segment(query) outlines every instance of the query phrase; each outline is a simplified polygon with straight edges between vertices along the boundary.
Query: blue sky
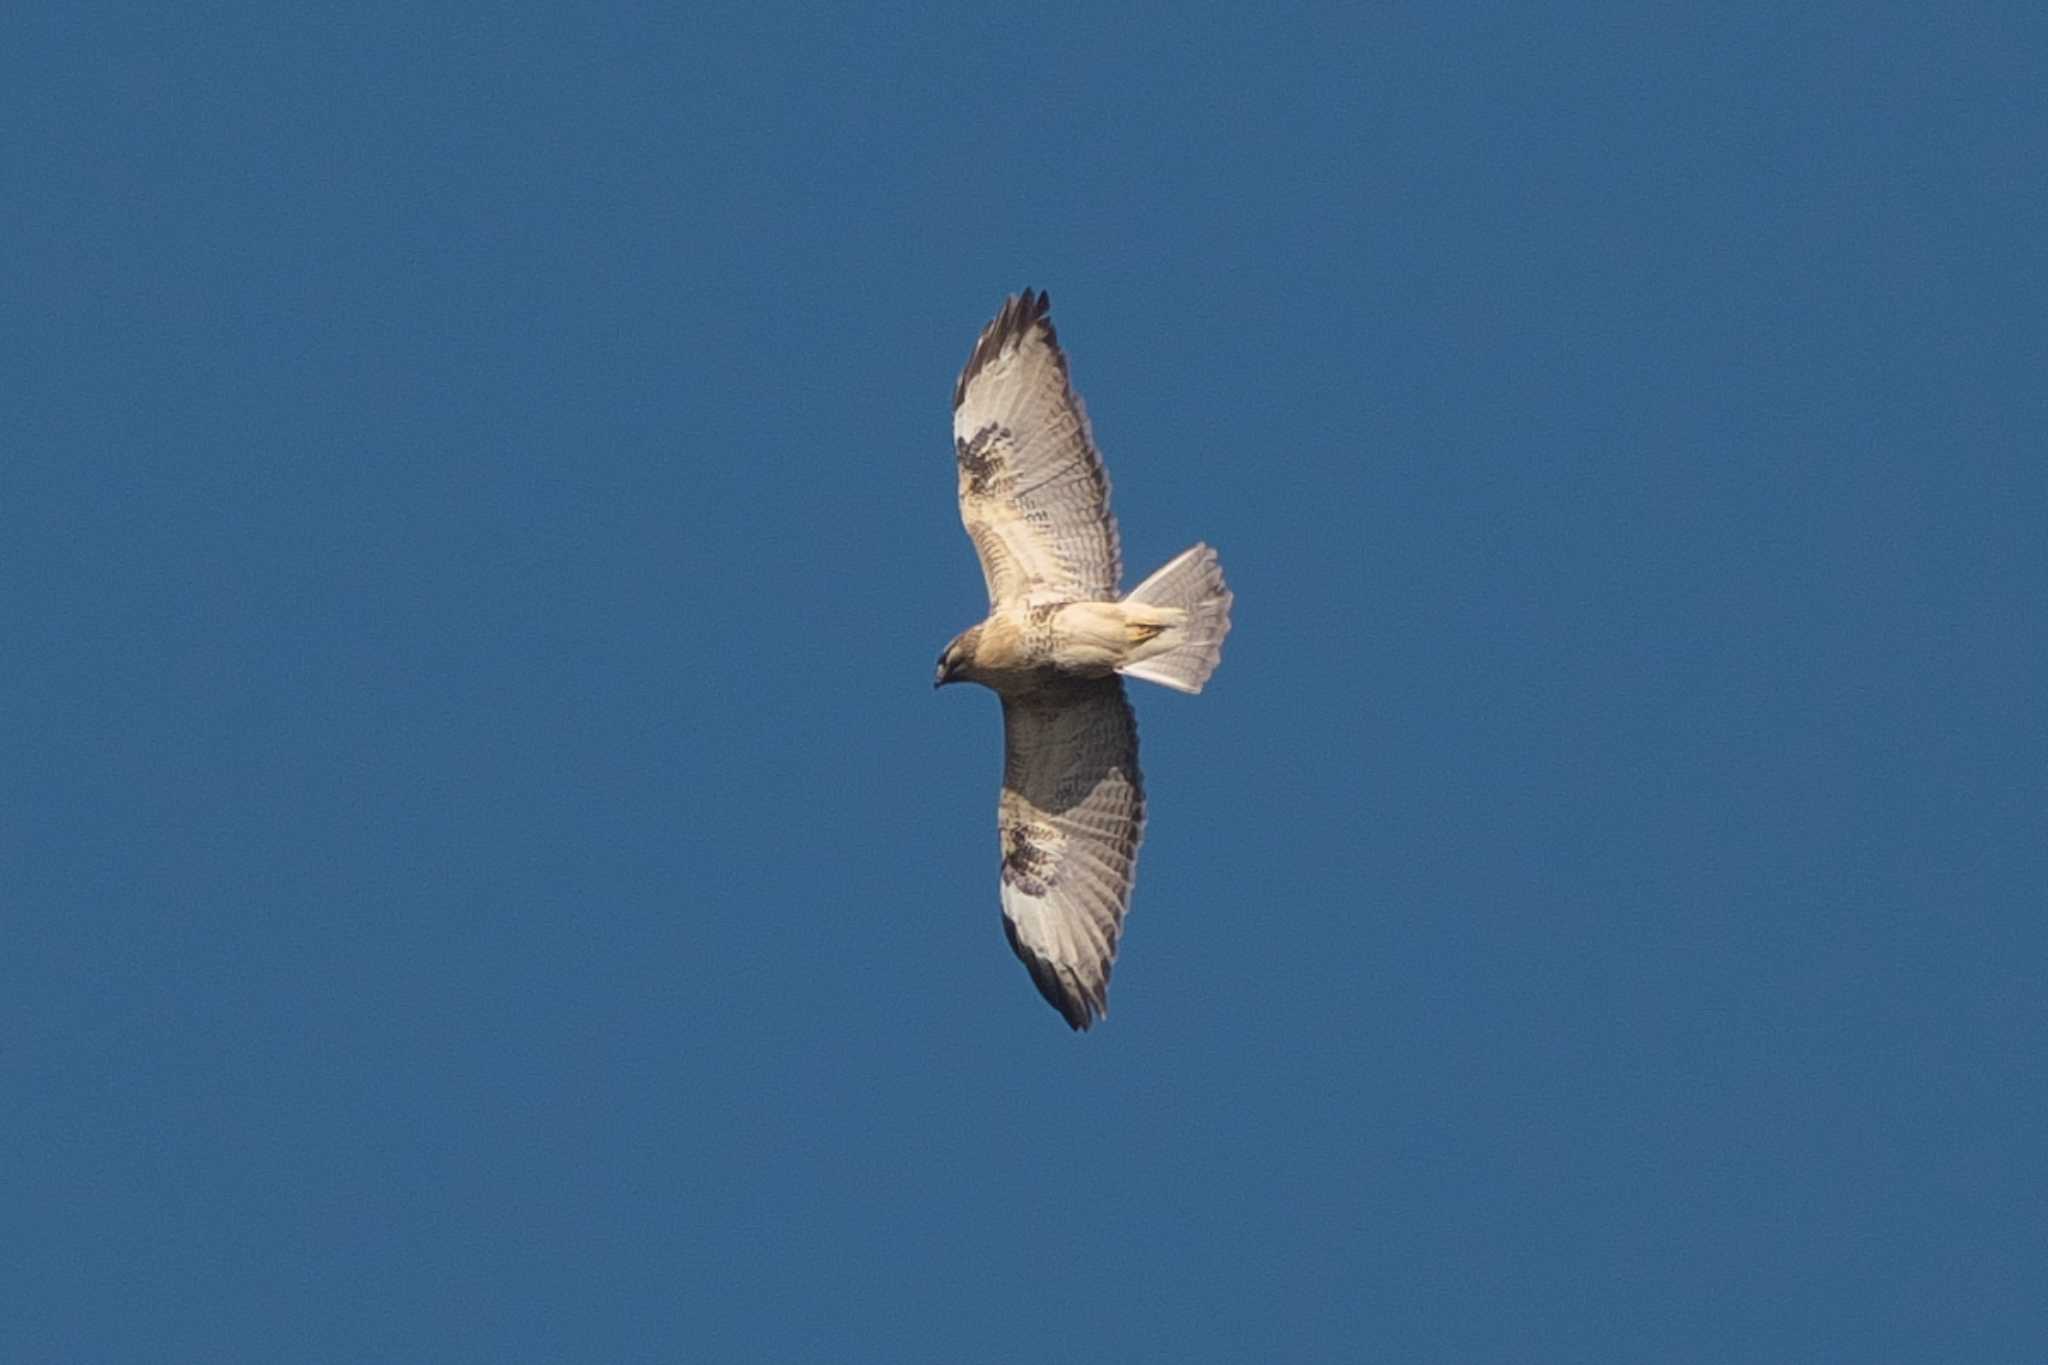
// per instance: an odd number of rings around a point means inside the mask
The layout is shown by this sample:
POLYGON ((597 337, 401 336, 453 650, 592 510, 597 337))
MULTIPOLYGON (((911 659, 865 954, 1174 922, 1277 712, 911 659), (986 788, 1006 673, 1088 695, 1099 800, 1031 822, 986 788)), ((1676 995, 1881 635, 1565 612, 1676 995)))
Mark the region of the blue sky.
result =
POLYGON ((2044 646, 2044 22, 2027 6, 1779 6, 1651 15, 1637 7, 709 7, 37 7, 6 45, 0 351, 4 731, 0 1356, 13 1360, 2027 1360, 2044 1351, 2044 646), (1046 287, 1111 471, 1134 577, 1198 538, 1220 546, 1238 601, 1226 663, 1201 698, 1136 688, 1153 816, 1108 1022, 1070 1035, 1002 943, 995 891, 999 712, 986 693, 929 688, 933 655, 984 603, 953 501, 947 398, 979 326, 1021 286, 1046 287))

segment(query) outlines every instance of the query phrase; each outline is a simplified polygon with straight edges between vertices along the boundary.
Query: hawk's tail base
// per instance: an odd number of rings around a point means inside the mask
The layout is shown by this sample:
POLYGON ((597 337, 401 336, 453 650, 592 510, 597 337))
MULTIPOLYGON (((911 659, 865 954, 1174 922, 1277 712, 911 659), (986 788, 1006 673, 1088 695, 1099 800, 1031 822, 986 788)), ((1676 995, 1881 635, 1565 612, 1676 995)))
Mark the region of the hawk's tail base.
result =
POLYGON ((1230 612, 1234 597, 1226 583, 1215 550, 1199 542, 1163 566, 1126 595, 1123 602, 1171 608, 1187 613, 1184 621, 1169 627, 1159 639, 1164 648, 1117 670, 1126 676, 1154 682, 1188 694, 1199 693, 1220 662, 1223 643, 1231 627, 1230 612))

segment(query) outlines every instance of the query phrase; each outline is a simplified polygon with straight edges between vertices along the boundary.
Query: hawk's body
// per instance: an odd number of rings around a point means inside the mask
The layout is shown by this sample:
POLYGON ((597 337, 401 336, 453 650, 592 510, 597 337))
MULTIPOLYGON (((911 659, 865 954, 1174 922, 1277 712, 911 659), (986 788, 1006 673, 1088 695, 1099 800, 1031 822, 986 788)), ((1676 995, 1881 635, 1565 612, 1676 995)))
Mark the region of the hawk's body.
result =
POLYGON ((1084 1029, 1106 1011, 1107 986, 1129 900, 1145 812, 1134 721, 1120 673, 1197 693, 1219 660, 1232 600, 1213 551, 1198 543, 1119 599, 1120 551, 1108 480, 1049 318, 1049 298, 1028 290, 1010 299, 982 334, 956 387, 954 422, 962 520, 982 562, 992 610, 986 620, 955 638, 941 657, 937 682, 978 681, 1003 697, 1005 724, 1004 787, 999 806, 1002 904, 1008 938, 1039 989, 1075 1029, 1084 1029))

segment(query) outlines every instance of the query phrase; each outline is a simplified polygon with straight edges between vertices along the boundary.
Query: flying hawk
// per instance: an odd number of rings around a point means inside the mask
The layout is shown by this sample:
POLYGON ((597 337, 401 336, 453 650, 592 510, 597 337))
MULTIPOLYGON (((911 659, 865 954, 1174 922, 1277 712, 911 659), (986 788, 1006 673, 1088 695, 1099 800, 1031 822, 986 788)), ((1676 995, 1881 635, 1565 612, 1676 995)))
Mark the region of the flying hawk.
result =
POLYGON ((1004 778, 998 813, 1001 854, 1001 903, 1007 939, 1043 996, 1078 1031, 1107 1013, 1107 988, 1129 902, 1145 815, 1135 723, 1122 675, 1197 694, 1219 662, 1233 600, 1214 550, 1199 542, 1120 597, 1121 559, 1107 476, 1050 320, 1048 295, 1027 290, 1010 298, 981 334, 954 389, 954 428, 961 516, 984 570, 990 605, 988 618, 952 639, 938 660, 935 686, 962 680, 988 686, 1002 698, 1005 734, 1004 778))

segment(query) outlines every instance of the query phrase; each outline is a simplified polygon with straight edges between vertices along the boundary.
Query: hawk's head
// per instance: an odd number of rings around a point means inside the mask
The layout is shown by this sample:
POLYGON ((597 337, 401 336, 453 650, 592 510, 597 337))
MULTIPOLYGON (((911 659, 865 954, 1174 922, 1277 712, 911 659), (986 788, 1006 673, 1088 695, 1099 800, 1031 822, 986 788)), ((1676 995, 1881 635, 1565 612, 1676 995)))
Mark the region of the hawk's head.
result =
POLYGON ((952 640, 938 658, 934 684, 935 688, 964 679, 964 671, 974 660, 980 634, 980 625, 963 632, 952 640))

